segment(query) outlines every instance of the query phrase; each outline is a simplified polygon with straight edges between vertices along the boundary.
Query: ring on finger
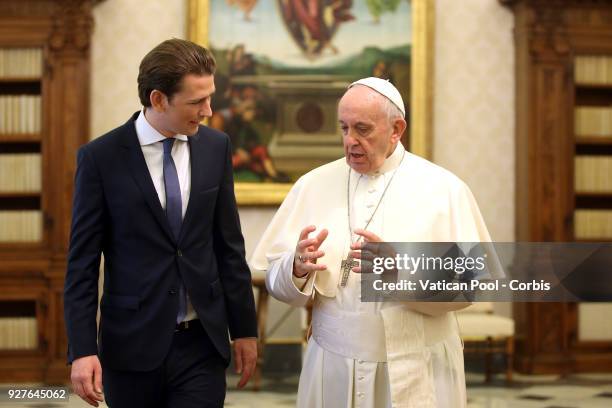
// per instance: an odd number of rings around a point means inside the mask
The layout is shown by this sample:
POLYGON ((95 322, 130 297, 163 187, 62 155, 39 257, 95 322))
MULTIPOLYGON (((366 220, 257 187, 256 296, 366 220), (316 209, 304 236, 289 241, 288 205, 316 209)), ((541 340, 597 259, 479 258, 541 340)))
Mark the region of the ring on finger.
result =
POLYGON ((306 261, 306 257, 302 255, 298 255, 298 258, 301 263, 305 263, 306 261))

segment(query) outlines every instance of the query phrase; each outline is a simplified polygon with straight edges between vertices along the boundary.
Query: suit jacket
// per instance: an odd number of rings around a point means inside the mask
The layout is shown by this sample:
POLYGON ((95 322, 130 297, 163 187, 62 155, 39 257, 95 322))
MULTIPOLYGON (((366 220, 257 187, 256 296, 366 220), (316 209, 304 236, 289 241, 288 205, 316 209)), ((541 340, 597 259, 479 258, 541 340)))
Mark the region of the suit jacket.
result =
POLYGON ((228 330, 232 338, 256 337, 256 322, 250 272, 245 260, 244 242, 240 227, 234 193, 230 142, 227 135, 203 126, 189 140, 191 164, 191 191, 179 238, 174 238, 149 173, 135 130, 136 112, 128 122, 80 148, 78 152, 70 246, 65 283, 64 306, 68 343, 68 362, 83 356, 99 354, 102 364, 120 370, 147 371, 159 366, 168 352, 173 338, 179 304, 178 289, 181 278, 189 294, 191 302, 204 328, 221 356, 228 362, 230 357, 228 330), (101 252, 104 254, 104 287, 100 305, 100 325, 97 333, 98 281, 101 252))

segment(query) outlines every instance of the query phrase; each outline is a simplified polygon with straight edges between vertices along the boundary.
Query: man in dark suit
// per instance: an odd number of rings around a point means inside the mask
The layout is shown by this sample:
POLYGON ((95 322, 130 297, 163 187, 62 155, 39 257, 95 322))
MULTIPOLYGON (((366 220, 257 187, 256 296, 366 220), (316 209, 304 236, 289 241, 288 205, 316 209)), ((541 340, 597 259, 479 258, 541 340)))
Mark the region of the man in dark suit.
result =
POLYGON ((210 104, 214 89, 215 60, 208 50, 188 41, 173 39, 161 43, 145 56, 140 65, 138 88, 143 110, 134 114, 126 123, 80 148, 76 175, 70 248, 64 295, 65 317, 68 339, 68 359, 72 366, 71 378, 75 392, 91 405, 98 406, 103 390, 109 407, 217 407, 223 405, 225 394, 225 370, 230 358, 228 331, 233 340, 236 368, 242 375, 238 387, 245 385, 254 369, 256 358, 256 324, 250 272, 246 263, 233 186, 230 143, 227 135, 200 125, 201 120, 212 115, 210 104), (99 332, 96 327, 99 269, 101 252, 105 258, 103 294, 100 303, 99 332))

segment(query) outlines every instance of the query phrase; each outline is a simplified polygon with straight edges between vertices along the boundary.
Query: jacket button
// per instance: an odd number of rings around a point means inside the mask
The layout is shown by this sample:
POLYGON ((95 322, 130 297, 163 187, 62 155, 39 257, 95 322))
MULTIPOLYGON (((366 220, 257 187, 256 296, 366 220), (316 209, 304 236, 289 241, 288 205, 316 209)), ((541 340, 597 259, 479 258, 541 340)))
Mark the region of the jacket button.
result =
POLYGON ((169 292, 169 294, 174 295, 177 293, 176 289, 170 289, 169 292))
POLYGON ((177 250, 177 255, 178 257, 182 257, 182 253, 180 249, 177 250))

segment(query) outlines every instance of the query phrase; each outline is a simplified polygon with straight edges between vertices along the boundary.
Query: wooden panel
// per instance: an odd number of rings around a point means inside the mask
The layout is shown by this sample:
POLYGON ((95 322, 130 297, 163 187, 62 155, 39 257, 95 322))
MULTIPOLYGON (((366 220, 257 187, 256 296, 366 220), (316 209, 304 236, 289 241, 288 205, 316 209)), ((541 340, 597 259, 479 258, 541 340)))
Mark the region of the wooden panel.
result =
MULTIPOLYGON (((591 138, 576 139, 574 133, 574 105, 612 105, 612 86, 574 85, 574 56, 579 55, 612 55, 612 10, 605 0, 499 0, 503 4, 512 8, 515 14, 516 72, 516 163, 516 217, 517 223, 516 236, 518 241, 574 241, 573 212, 576 207, 601 208, 612 208, 610 195, 574 194, 574 154, 612 154, 611 144, 606 140, 591 138)), ((549 303, 514 304, 516 326, 516 368, 527 373, 566 373, 574 371, 612 371, 612 343, 581 342, 578 338, 577 304, 549 303)))
MULTIPOLYGON (((0 196, 0 206, 24 209, 35 207, 43 212, 43 241, 38 244, 0 243, 0 299, 34 300, 39 336, 39 348, 34 351, 1 351, 0 382, 33 382, 64 383, 68 381, 69 368, 65 365, 66 339, 63 318, 63 284, 71 209, 72 185, 74 179, 76 151, 78 147, 87 141, 89 125, 89 55, 91 31, 93 27, 92 8, 99 0, 5 0, 0 3, 0 48, 38 47, 43 50, 42 78, 0 78, 0 90, 6 94, 41 94, 42 125, 40 134, 0 135, 0 152, 31 151, 40 152, 42 157, 42 190, 40 194, 31 194, 3 192, 0 196)), ((19 303, 5 303, 5 307, 13 312, 19 303)))

